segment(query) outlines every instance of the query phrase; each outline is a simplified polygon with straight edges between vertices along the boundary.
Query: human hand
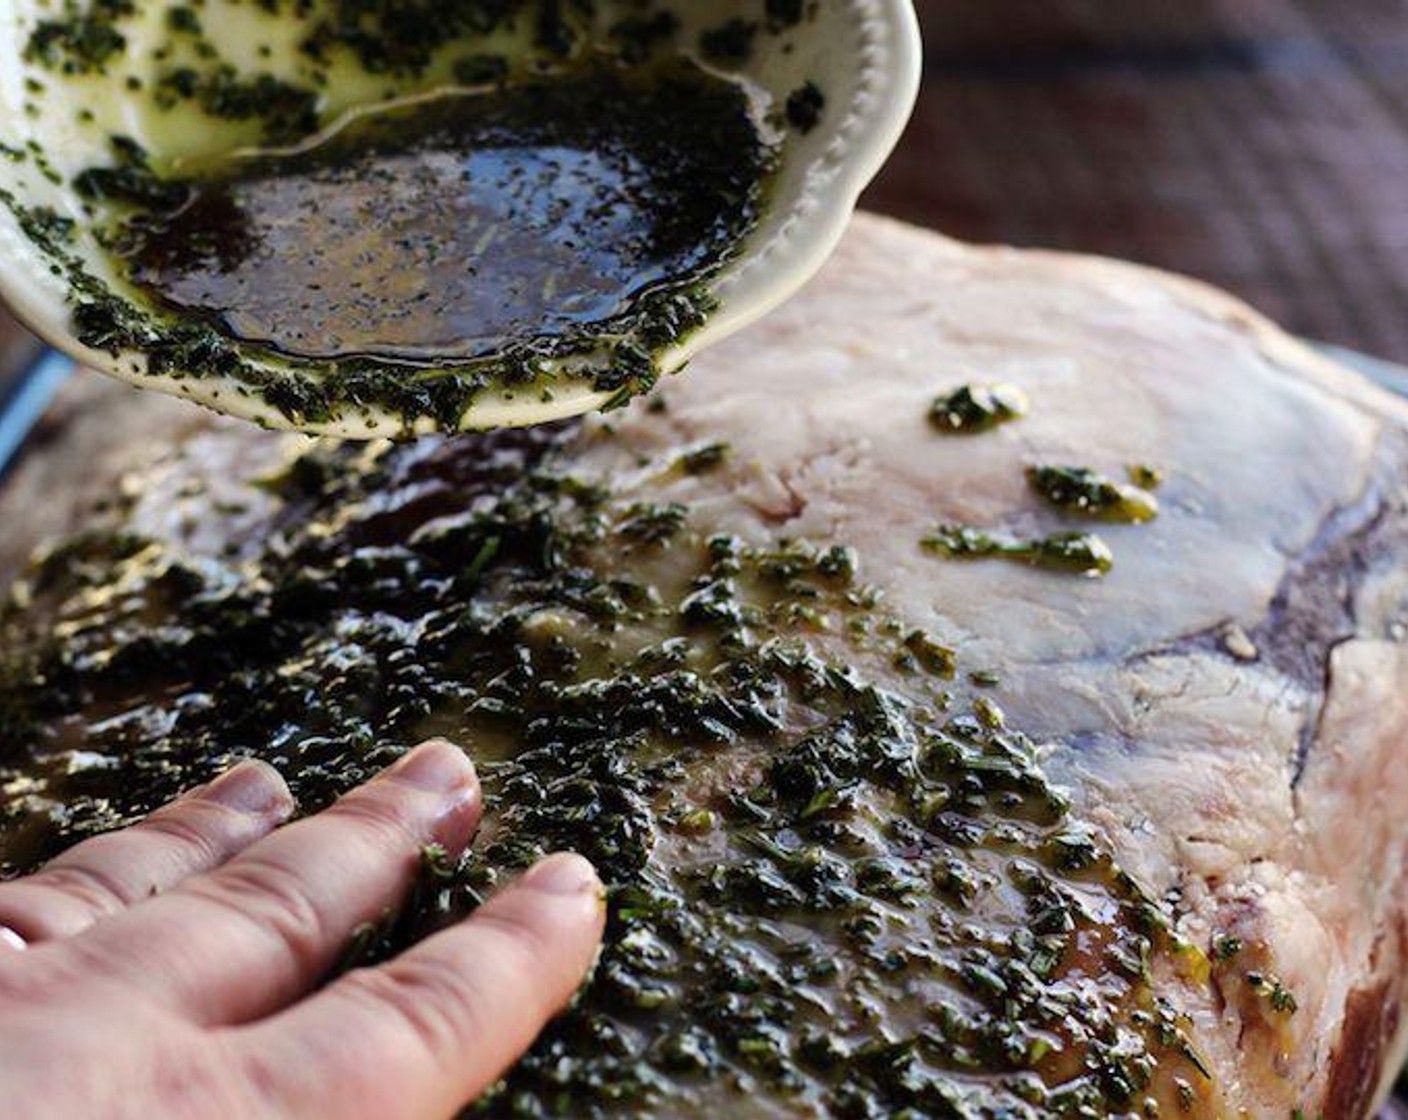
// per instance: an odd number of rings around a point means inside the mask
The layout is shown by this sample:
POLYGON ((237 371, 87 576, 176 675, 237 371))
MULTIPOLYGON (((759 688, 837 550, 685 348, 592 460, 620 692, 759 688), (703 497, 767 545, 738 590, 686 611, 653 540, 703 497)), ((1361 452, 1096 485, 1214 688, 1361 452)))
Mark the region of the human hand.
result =
POLYGON ((596 952, 605 915, 600 884, 586 861, 571 855, 550 856, 464 921, 377 968, 354 971, 310 995, 347 946, 353 930, 399 902, 432 842, 456 856, 465 848, 480 818, 479 787, 465 753, 441 741, 424 745, 324 813, 280 828, 294 807, 286 786, 271 767, 248 761, 132 828, 83 842, 30 878, 0 883, 0 986, 0 1099, 4 1115, 35 1120, 326 1118, 333 1120, 440 1120, 495 1082, 578 987, 596 952))

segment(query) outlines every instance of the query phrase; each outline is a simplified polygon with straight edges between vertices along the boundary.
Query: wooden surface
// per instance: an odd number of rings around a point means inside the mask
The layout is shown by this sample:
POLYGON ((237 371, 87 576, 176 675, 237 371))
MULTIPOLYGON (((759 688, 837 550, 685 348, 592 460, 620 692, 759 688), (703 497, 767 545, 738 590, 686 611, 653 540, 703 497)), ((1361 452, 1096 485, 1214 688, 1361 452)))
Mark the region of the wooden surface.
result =
POLYGON ((1408 362, 1408 5, 1401 0, 919 0, 927 47, 926 82, 919 110, 902 148, 868 197, 869 205, 967 239, 1096 251, 1190 273, 1235 291, 1296 332, 1408 362))

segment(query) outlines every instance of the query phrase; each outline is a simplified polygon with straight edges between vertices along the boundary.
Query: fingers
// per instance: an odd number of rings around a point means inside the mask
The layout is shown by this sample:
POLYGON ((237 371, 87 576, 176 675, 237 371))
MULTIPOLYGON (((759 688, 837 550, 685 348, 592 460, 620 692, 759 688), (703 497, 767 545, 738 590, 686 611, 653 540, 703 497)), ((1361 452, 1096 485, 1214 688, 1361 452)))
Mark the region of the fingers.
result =
POLYGON ((532 1042, 549 1018, 567 1003, 592 964, 601 938, 605 914, 603 890, 589 863, 577 856, 561 855, 549 858, 461 924, 432 937, 385 966, 351 973, 310 999, 269 1020, 235 1032, 236 1050, 249 1065, 252 1080, 268 1094, 269 1113, 291 1118, 337 1116, 346 1120, 376 1120, 387 1116, 448 1117, 495 1082, 532 1042))
POLYGON ((379 918, 401 901, 429 843, 439 843, 455 856, 464 849, 479 819, 479 791, 473 768, 462 750, 445 742, 433 742, 418 748, 372 782, 348 795, 326 812, 280 829, 212 873, 194 878, 169 893, 118 916, 62 947, 85 958, 82 964, 123 980, 193 1021, 209 1025, 245 1022, 283 1007, 313 986, 344 951, 356 926, 379 918))
POLYGON ((30 944, 76 935, 100 920, 172 887, 192 875, 217 867, 288 819, 295 804, 279 773, 263 763, 247 760, 208 785, 168 805, 137 826, 85 841, 55 859, 36 875, 0 884, 0 926, 30 944))

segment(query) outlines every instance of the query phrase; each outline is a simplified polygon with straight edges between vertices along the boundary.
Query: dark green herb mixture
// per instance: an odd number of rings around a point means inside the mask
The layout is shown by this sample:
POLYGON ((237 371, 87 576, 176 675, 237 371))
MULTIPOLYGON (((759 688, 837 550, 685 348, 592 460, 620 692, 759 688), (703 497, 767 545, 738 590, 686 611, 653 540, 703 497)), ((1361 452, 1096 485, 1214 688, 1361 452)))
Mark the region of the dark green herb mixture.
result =
MULTIPOLYGON (((72 281, 76 335, 95 350, 148 353, 154 375, 226 377, 300 426, 376 410, 453 429, 486 388, 547 401, 560 381, 586 381, 615 405, 654 386, 660 356, 701 325, 714 308, 709 281, 738 251, 758 219, 776 150, 744 85, 685 60, 689 51, 727 66, 745 61, 757 37, 785 35, 808 15, 802 3, 757 0, 755 18, 730 20, 687 43, 669 6, 627 3, 605 33, 588 33, 594 6, 574 0, 261 0, 261 6, 298 26, 299 80, 236 69, 206 31, 203 5, 170 5, 154 72, 128 78, 128 92, 160 114, 187 107, 280 150, 305 142, 330 126, 325 93, 348 68, 386 77, 388 95, 459 88, 454 97, 374 114, 309 151, 174 170, 124 136, 111 137, 112 161, 78 174, 74 183, 128 287, 115 292, 68 252, 50 253, 72 281)), ((63 11, 33 27, 25 57, 56 76, 126 73, 129 24, 150 6, 130 0, 67 0, 63 11)), ((806 131, 820 119, 825 96, 810 82, 772 114, 771 126, 806 131)))
POLYGON ((48 68, 67 74, 85 74, 100 70, 126 49, 127 41, 118 28, 121 21, 135 12, 135 0, 94 0, 88 5, 65 0, 62 16, 41 21, 32 32, 25 51, 26 58, 43 63, 48 68))
MULTIPOLYGON (((610 889, 609 945, 589 989, 477 1112, 494 1116, 728 1115, 771 1107, 841 1117, 1032 1117, 1202 1114, 1214 1091, 1152 979, 1188 965, 1159 912, 1116 867, 1042 774, 1039 751, 969 684, 963 652, 888 615, 855 550, 710 536, 687 506, 654 500, 648 485, 617 494, 571 472, 567 433, 534 431, 386 449, 327 446, 296 461, 256 492, 275 507, 265 533, 200 559, 132 534, 120 508, 39 564, 0 622, 0 858, 17 874, 85 834, 122 825, 241 755, 265 756, 288 773, 305 809, 316 809, 427 735, 444 733, 469 747, 481 768, 491 813, 471 861, 439 873, 379 948, 385 950, 471 907, 497 882, 549 849, 576 848, 596 861, 610 889)), ((658 463, 660 478, 680 476, 674 452, 658 463)))
POLYGON ((1028 480, 1031 488, 1049 504, 1077 515, 1101 520, 1140 523, 1152 520, 1158 516, 1158 501, 1151 492, 1137 485, 1121 483, 1086 467, 1041 465, 1028 469, 1028 480))
MULTIPOLYGON (((1094 533, 1064 531, 1033 537, 957 524, 942 525, 922 540, 920 545, 935 555, 957 560, 1005 559, 1053 571, 1098 578, 1112 571, 1115 556, 1105 541, 1094 533)), ((1029 488, 1049 506, 1069 516, 1085 519, 1140 524, 1156 519, 1159 509, 1158 500, 1150 491, 1163 481, 1158 471, 1148 466, 1129 467, 1130 483, 1120 483, 1086 467, 1039 465, 1026 469, 1029 488)), ((934 399, 929 411, 930 422, 942 435, 979 435, 1025 416, 1031 405, 1022 390, 1009 384, 967 384, 934 399)))
POLYGON ((936 398, 930 409, 930 421, 937 430, 944 434, 975 434, 984 432, 1025 415, 1029 407, 1025 394, 1014 386, 1003 384, 967 384, 936 398))
POLYGON ((1043 568, 1088 576, 1103 576, 1113 568, 1113 555, 1103 540, 1094 534, 1065 532, 1033 539, 1019 538, 999 533, 992 533, 962 525, 943 525, 921 541, 924 548, 941 556, 962 560, 997 558, 1026 563, 1043 568))

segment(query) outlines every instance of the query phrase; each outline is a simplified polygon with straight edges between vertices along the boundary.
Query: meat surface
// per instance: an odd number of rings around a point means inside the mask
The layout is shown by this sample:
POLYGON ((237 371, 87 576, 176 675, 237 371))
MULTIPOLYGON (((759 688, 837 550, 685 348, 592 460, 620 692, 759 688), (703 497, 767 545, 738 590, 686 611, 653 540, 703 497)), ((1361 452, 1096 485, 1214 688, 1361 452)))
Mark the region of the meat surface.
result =
POLYGON ((313 805, 421 735, 449 732, 483 761, 494 812, 450 911, 548 845, 587 848, 612 883, 612 944, 581 1006, 553 1029, 486 1112, 587 1115, 1137 1115, 1366 1118, 1403 1057, 1408 967, 1408 406, 1310 354, 1240 305, 1204 287, 1114 262, 961 245, 865 216, 806 294, 665 385, 658 402, 555 431, 352 449, 259 432, 91 380, 73 387, 37 451, 0 494, 0 574, 26 577, 0 625, 0 866, 19 871, 83 833, 120 824, 235 755, 258 753, 283 765, 313 805), (1129 525, 1044 499, 1029 471, 1084 466, 1121 485, 1135 466, 1157 470, 1157 519, 1129 525), (1093 532, 1114 558, 1105 576, 935 547, 958 526, 1019 543, 1093 532), (961 385, 1001 382, 1022 390, 1028 413, 980 434, 944 434, 929 419, 932 401, 961 385), (26 568, 30 548, 79 530, 82 538, 26 568))

